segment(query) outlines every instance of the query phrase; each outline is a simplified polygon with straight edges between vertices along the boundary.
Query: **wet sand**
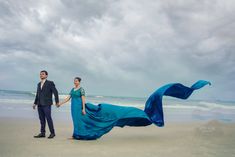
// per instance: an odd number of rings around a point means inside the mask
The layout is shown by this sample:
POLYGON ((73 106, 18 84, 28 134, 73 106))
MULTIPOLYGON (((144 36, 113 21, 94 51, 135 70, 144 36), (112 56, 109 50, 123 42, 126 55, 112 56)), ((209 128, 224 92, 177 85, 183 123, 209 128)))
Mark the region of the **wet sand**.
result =
POLYGON ((37 134, 39 129, 39 122, 40 121, 26 118, 0 118, 0 157, 62 157, 66 156, 71 157, 95 157, 93 156, 102 157, 118 157, 122 156, 135 157, 197 157, 228 157, 235 156, 235 124, 233 123, 226 124, 218 121, 183 123, 167 123, 165 127, 160 128, 153 125, 145 127, 126 127, 122 128, 116 127, 110 132, 99 139, 92 141, 71 140, 67 139, 72 135, 72 123, 58 120, 55 121, 56 137, 53 139, 42 138, 44 139, 37 139, 33 138, 33 135, 37 134))

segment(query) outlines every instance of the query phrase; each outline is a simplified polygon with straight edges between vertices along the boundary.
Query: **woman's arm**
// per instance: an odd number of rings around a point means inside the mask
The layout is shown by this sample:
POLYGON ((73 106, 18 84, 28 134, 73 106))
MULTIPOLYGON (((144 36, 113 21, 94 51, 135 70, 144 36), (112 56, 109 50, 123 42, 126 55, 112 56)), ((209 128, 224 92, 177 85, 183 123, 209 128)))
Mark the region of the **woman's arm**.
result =
POLYGON ((85 107, 85 96, 81 96, 82 100, 82 112, 84 116, 86 114, 85 107))
POLYGON ((64 99, 64 101, 60 102, 57 107, 58 107, 64 104, 70 100, 71 98, 70 94, 69 96, 64 99))

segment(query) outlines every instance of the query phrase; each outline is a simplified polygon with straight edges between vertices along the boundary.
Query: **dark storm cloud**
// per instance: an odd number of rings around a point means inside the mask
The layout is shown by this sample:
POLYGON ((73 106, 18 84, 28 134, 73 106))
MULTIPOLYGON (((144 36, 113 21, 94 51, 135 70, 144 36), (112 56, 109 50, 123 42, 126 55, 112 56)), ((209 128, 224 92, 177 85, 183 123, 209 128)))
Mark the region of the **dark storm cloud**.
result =
POLYGON ((115 0, 93 1, 58 0, 50 1, 37 1, 24 0, 20 1, 0 1, 0 64, 2 74, 0 80, 0 88, 14 89, 33 90, 38 79, 38 72, 42 69, 47 69, 50 75, 50 79, 55 80, 60 91, 67 91, 71 88, 73 77, 78 75, 83 78, 83 84, 90 94, 121 95, 132 96, 146 96, 161 85, 170 82, 181 82, 189 85, 198 79, 207 79, 211 81, 213 86, 204 90, 203 94, 195 94, 195 98, 218 99, 233 99, 235 85, 234 81, 235 75, 235 55, 234 50, 235 36, 234 32, 235 24, 235 17, 233 13, 235 6, 233 0, 223 1, 200 0, 158 1, 153 0, 145 1, 121 1, 115 0))

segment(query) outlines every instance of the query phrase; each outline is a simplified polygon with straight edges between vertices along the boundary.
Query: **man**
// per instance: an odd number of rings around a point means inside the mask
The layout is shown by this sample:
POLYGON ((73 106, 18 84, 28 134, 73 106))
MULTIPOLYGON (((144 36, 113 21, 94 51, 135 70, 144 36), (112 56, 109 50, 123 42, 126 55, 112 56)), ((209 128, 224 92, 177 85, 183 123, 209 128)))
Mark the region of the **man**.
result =
POLYGON ((58 91, 57 90, 53 81, 51 81, 47 80, 48 74, 48 72, 44 70, 40 72, 40 76, 41 82, 39 82, 37 87, 37 91, 33 107, 33 109, 35 109, 37 105, 38 111, 41 127, 41 133, 37 134, 39 135, 34 136, 34 138, 44 138, 45 136, 46 130, 45 132, 46 121, 46 119, 49 127, 50 133, 51 134, 47 137, 50 139, 55 137, 55 133, 53 123, 53 121, 51 117, 51 105, 53 104, 52 95, 53 94, 54 94, 56 105, 60 104, 59 103, 58 91))

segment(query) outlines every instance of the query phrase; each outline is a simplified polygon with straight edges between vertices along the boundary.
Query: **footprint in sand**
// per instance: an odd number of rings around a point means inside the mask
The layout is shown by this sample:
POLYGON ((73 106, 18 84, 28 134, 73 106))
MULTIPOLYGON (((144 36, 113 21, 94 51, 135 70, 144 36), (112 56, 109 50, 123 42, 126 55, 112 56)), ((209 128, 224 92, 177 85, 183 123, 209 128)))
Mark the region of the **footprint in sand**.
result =
POLYGON ((208 137, 213 136, 222 136, 224 134, 223 129, 223 124, 221 122, 214 120, 213 120, 209 122, 196 128, 195 130, 195 134, 199 136, 204 136, 208 137))

